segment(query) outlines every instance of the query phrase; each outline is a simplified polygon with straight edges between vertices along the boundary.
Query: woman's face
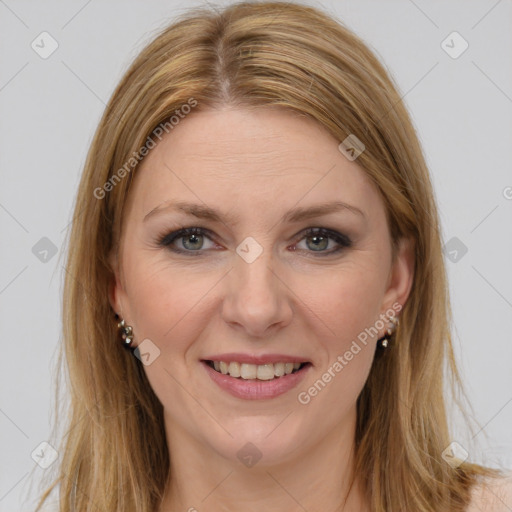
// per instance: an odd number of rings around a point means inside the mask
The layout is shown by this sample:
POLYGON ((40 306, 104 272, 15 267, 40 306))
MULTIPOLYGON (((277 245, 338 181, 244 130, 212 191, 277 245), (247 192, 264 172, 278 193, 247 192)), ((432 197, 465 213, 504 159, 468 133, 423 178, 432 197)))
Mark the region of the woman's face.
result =
POLYGON ((355 404, 367 378, 378 339, 388 327, 382 314, 405 302, 412 279, 410 250, 403 243, 393 266, 390 237, 382 199, 362 169, 338 150, 339 142, 314 122, 283 110, 224 110, 196 112, 180 122, 147 156, 139 168, 128 200, 111 299, 114 309, 132 326, 150 384, 164 407, 166 427, 172 443, 189 442, 236 462, 254 451, 261 465, 292 460, 335 432, 353 428, 355 417, 355 404), (299 371, 286 375, 292 362, 307 363, 299 371), (175 233, 183 228, 199 228, 196 233, 175 233))

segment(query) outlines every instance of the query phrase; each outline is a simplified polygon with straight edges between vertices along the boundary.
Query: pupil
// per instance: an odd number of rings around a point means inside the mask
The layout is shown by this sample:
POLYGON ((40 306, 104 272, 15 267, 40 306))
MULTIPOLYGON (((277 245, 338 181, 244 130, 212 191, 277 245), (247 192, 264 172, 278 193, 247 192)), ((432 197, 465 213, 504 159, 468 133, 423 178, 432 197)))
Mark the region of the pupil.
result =
MULTIPOLYGON (((200 236, 194 234, 190 235, 186 238, 184 238, 184 244, 186 247, 188 242, 189 243, 192 239, 192 245, 193 245, 199 241, 199 237, 200 236)), ((197 250, 197 247, 190 247, 192 248, 196 248, 197 250)))
POLYGON ((313 240, 314 247, 324 249, 328 246, 325 243, 326 242, 328 242, 328 239, 325 237, 316 235, 310 238, 313 240), (324 243, 321 247, 319 244, 322 244, 320 243, 325 242, 324 243))

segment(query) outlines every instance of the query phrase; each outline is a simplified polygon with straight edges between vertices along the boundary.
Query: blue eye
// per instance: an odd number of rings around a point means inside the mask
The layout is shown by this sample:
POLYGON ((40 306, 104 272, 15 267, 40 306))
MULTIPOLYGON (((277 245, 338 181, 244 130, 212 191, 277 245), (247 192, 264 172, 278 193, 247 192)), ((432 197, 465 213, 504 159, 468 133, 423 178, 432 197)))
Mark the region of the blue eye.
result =
MULTIPOLYGON (((181 229, 167 234, 160 238, 158 242, 159 245, 167 248, 176 253, 198 256, 203 255, 203 251, 209 248, 204 246, 205 239, 213 243, 209 230, 198 227, 192 227, 181 229), (181 248, 174 245, 177 241, 181 241, 181 248)), ((302 235, 298 242, 305 240, 307 249, 298 249, 308 252, 314 252, 321 256, 337 253, 346 248, 351 246, 352 242, 349 237, 341 233, 324 228, 308 228, 302 235), (328 251, 324 250, 329 247, 331 241, 338 245, 328 251)))
POLYGON ((179 253, 196 253, 203 249, 203 244, 204 238, 210 239, 206 234, 208 231, 202 228, 194 227, 189 228, 184 228, 170 233, 161 238, 158 245, 168 247, 173 251, 179 253), (182 240, 182 246, 184 249, 172 246, 173 243, 178 240, 182 240))
POLYGON ((312 252, 316 252, 321 253, 322 256, 339 252, 343 249, 351 246, 352 242, 349 237, 343 234, 323 228, 308 228, 304 234, 302 239, 305 240, 308 248, 314 247, 313 248, 312 252), (333 240, 339 246, 334 248, 334 250, 326 251, 329 245, 329 240, 333 240), (311 245, 307 243, 310 239, 312 243, 311 245))

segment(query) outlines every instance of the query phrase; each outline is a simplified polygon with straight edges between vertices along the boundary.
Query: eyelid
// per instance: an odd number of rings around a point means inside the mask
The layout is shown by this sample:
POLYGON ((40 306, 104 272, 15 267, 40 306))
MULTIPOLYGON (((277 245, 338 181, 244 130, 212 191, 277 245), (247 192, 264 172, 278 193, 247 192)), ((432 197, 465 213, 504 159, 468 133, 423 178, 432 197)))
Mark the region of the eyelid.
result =
MULTIPOLYGON (((158 245, 167 248, 173 252, 181 254, 185 253, 191 255, 203 255, 209 249, 200 249, 196 251, 180 249, 171 247, 173 242, 194 234, 205 237, 214 243, 216 243, 214 234, 209 229, 197 226, 192 226, 188 227, 182 227, 172 231, 158 237, 158 245)), ((337 248, 326 251, 305 251, 312 253, 317 252, 319 256, 326 256, 337 253, 352 246, 352 241, 350 237, 336 230, 318 226, 319 227, 309 227, 302 230, 294 238, 295 240, 294 244, 298 243, 309 236, 323 236, 335 241, 338 245, 337 248)))
POLYGON ((341 245, 346 247, 350 247, 353 243, 350 237, 343 233, 328 228, 320 227, 311 227, 307 228, 298 234, 301 236, 300 241, 307 236, 315 235, 326 236, 337 241, 341 245))
MULTIPOLYGON (((164 246, 168 246, 174 241, 189 235, 195 234, 205 236, 213 241, 215 241, 211 231, 205 228, 193 226, 189 227, 182 227, 178 229, 170 231, 163 235, 158 238, 158 244, 164 246)), ((186 252, 192 252, 191 250, 186 252)))

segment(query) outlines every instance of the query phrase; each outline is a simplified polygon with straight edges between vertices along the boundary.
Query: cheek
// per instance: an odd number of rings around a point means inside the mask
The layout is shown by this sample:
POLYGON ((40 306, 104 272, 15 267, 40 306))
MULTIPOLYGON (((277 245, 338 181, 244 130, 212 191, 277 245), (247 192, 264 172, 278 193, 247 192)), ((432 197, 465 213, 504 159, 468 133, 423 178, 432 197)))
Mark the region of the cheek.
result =
POLYGON ((215 276, 204 272, 200 274, 189 270, 185 271, 174 269, 160 258, 153 258, 141 251, 137 254, 127 255, 125 262, 125 272, 132 324, 138 340, 149 338, 161 348, 175 352, 184 349, 180 345, 180 340, 193 339, 194 332, 200 333, 202 327, 201 323, 207 321, 205 310, 208 306, 208 292, 213 289, 216 281, 215 276))
MULTIPOLYGON (((153 258, 141 250, 126 253, 124 265, 129 301, 129 318, 139 341, 145 338, 152 339, 160 346, 172 339, 174 348, 180 340, 193 339, 194 332, 200 333, 206 323, 210 322, 208 311, 217 294, 219 284, 219 272, 200 270, 202 265, 174 268, 162 258, 153 258)), ((288 297, 284 291, 283 300, 296 301, 297 314, 303 316, 295 321, 306 320, 312 333, 317 335, 317 341, 324 340, 327 351, 342 350, 365 329, 373 325, 378 317, 383 288, 381 270, 377 262, 373 261, 370 254, 359 254, 357 258, 349 260, 343 266, 322 270, 322 272, 289 274, 285 271, 284 280, 289 283, 294 293, 288 297)))
POLYGON ((348 409, 356 400, 366 380, 373 361, 376 339, 376 323, 379 318, 384 279, 375 265, 372 271, 368 265, 348 265, 344 268, 336 270, 312 281, 304 278, 301 296, 309 298, 303 302, 307 305, 303 312, 310 311, 311 331, 316 333, 317 353, 322 355, 319 369, 313 380, 301 389, 307 394, 301 403, 321 395, 315 406, 324 407, 335 407, 340 411, 348 409), (307 285, 310 294, 305 295, 307 285))
POLYGON ((374 325, 379 316, 384 287, 384 278, 377 265, 348 265, 317 276, 313 280, 306 277, 302 278, 302 284, 300 295, 303 300, 315 314, 318 323, 324 325, 324 330, 332 342, 343 348, 344 344, 355 338, 365 329, 374 325))

